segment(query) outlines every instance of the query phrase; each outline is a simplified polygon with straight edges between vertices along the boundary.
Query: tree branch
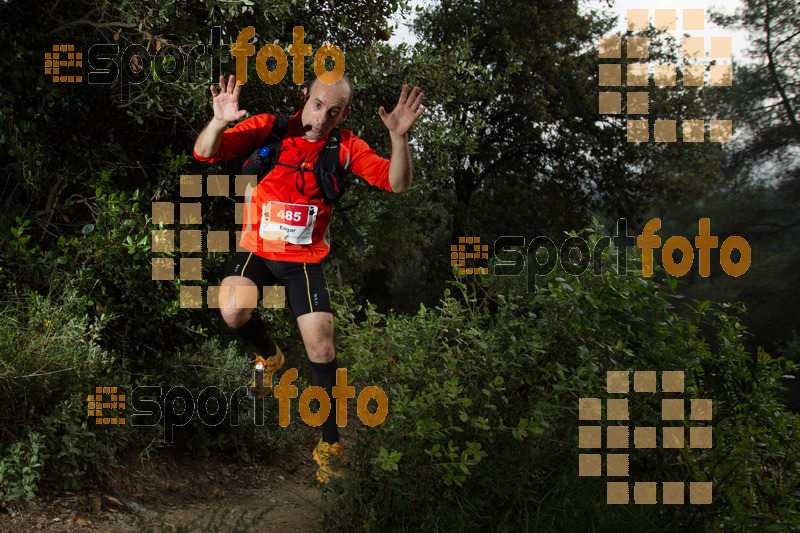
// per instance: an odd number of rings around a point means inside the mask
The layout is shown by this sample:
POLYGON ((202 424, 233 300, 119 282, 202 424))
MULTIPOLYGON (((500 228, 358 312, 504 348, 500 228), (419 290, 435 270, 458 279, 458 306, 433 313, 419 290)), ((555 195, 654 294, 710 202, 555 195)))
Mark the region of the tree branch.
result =
POLYGON ((796 31, 796 32, 784 39, 780 42, 773 48, 773 52, 777 50, 779 47, 788 42, 799 35, 800 35, 800 30, 796 31))
POLYGON ((117 28, 121 27, 128 28, 137 28, 140 26, 135 23, 118 22, 98 23, 84 19, 80 19, 66 23, 50 32, 51 35, 71 27, 79 25, 90 25, 98 29, 107 28, 117 28))
POLYGON ((768 67, 771 78, 776 89, 780 95, 782 104, 786 112, 787 117, 791 124, 794 131, 794 136, 800 141, 800 124, 798 124, 794 111, 778 76, 777 69, 774 59, 774 50, 771 45, 772 32, 771 21, 772 14, 770 0, 766 0, 765 5, 766 12, 765 17, 766 47, 766 53, 768 60, 768 67))

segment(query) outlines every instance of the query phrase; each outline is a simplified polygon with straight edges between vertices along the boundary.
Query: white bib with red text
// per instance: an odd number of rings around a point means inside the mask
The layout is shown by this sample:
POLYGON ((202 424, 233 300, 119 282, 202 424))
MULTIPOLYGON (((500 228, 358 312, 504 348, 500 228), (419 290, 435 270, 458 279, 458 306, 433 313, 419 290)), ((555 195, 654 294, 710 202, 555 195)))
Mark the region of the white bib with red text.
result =
POLYGON ((318 210, 316 206, 301 204, 290 204, 279 202, 268 202, 262 205, 262 216, 259 233, 263 239, 274 239, 275 232, 282 232, 287 243, 302 245, 311 244, 314 224, 318 210))

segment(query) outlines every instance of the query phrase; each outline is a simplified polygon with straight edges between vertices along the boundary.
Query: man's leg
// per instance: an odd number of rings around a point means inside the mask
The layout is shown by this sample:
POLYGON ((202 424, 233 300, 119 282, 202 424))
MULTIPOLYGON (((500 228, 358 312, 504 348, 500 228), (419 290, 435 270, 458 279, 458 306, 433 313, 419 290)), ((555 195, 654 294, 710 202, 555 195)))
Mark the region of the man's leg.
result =
POLYGON ((336 404, 332 394, 332 389, 335 384, 338 365, 333 341, 334 337, 333 316, 327 284, 322 266, 317 263, 269 262, 271 271, 286 285, 288 299, 297 321, 310 362, 311 370, 311 385, 323 388, 326 392, 330 401, 331 409, 328 417, 322 424, 322 437, 312 455, 319 466, 316 476, 318 480, 325 483, 333 476, 338 478, 338 469, 333 459, 334 456, 341 456, 342 448, 338 443, 339 437, 336 421, 336 404))
POLYGON ((259 298, 259 284, 266 285, 272 285, 273 281, 269 279, 270 273, 257 257, 248 253, 237 253, 235 259, 229 266, 221 285, 220 294, 220 309, 223 319, 236 337, 251 345, 259 356, 265 359, 275 355, 277 351, 276 347, 267 336, 266 326, 255 311, 259 298))
POLYGON ((298 324, 311 365, 311 385, 322 387, 328 395, 331 407, 330 413, 326 421, 322 423, 322 441, 333 445, 339 441, 338 427, 336 423, 336 401, 332 396, 332 389, 335 384, 338 365, 335 357, 333 315, 326 312, 313 312, 302 315, 297 318, 298 324))
POLYGON ((219 299, 220 309, 223 319, 233 334, 250 345, 255 351, 254 380, 249 384, 248 396, 252 398, 263 398, 272 392, 273 384, 273 375, 283 366, 284 358, 279 348, 268 338, 266 326, 256 311, 260 293, 260 287, 274 284, 274 278, 260 258, 249 253, 237 253, 235 259, 229 266, 221 285, 219 299))
POLYGON ((255 308, 253 304, 257 304, 258 296, 257 287, 253 281, 243 276, 228 276, 223 279, 221 286, 225 288, 220 290, 220 309, 223 319, 230 329, 235 329, 240 328, 246 324, 254 313, 255 308))
POLYGON ((241 276, 227 276, 222 282, 220 292, 220 309, 223 319, 234 334, 240 339, 250 344, 261 357, 269 357, 275 354, 275 345, 267 337, 266 326, 255 311, 258 300, 258 291, 254 281, 241 276))
POLYGON ((328 363, 335 360, 333 314, 328 312, 310 312, 297 317, 298 324, 307 353, 311 362, 318 363, 328 363))
POLYGON ((326 312, 313 312, 302 315, 297 318, 300 331, 310 360, 311 370, 311 385, 322 387, 327 393, 331 408, 328 417, 322 424, 322 436, 313 453, 314 458, 319 466, 316 476, 320 482, 327 483, 331 477, 340 477, 340 472, 336 462, 337 455, 341 460, 342 448, 338 443, 339 439, 338 427, 336 423, 337 401, 332 395, 332 389, 335 384, 338 365, 335 355, 334 340, 333 314, 326 312))

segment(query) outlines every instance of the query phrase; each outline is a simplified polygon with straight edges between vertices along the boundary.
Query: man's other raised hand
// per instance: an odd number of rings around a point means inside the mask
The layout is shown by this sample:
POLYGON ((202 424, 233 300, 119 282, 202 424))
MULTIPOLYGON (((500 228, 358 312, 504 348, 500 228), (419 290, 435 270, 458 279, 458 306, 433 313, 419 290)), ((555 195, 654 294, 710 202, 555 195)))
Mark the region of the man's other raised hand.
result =
POLYGON ((248 113, 244 110, 240 110, 238 102, 241 89, 241 85, 237 84, 235 80, 235 76, 231 74, 226 87, 223 75, 219 79, 219 93, 214 86, 209 87, 213 97, 214 120, 227 123, 233 122, 239 120, 248 113))
POLYGON ((416 85, 409 96, 408 91, 408 85, 404 85, 402 89, 400 97, 396 106, 391 113, 387 113, 382 105, 379 109, 379 114, 381 119, 392 135, 402 136, 406 135, 414 123, 425 110, 425 106, 421 106, 421 102, 424 95, 416 85))

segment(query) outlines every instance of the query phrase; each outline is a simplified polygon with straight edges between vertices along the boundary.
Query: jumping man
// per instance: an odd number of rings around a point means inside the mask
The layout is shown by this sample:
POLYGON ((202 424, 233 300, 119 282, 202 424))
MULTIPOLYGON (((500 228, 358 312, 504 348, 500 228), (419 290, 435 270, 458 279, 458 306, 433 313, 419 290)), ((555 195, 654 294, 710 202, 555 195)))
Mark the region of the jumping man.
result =
MULTIPOLYGON (((337 474, 330 466, 330 459, 342 452, 335 418, 336 404, 331 395, 338 367, 334 345, 333 315, 326 281, 321 262, 330 250, 329 229, 331 206, 313 171, 331 133, 351 112, 352 85, 345 74, 336 84, 326 84, 317 78, 302 90, 303 106, 288 120, 273 169, 256 185, 246 208, 244 227, 240 246, 248 252, 237 252, 222 281, 220 308, 223 319, 234 334, 251 345, 256 353, 256 368, 263 368, 263 383, 252 382, 250 387, 254 397, 264 397, 272 391, 273 374, 283 366, 284 354, 268 337, 265 324, 255 312, 256 302, 236 302, 237 288, 240 295, 249 290, 260 298, 264 286, 284 285, 290 306, 295 316, 311 364, 311 384, 325 389, 331 401, 330 415, 322 425, 322 436, 312 455, 318 464, 317 478, 324 483, 337 474), (225 305, 222 294, 229 299, 225 305)), ((357 174, 371 184, 391 192, 400 193, 409 190, 412 180, 412 164, 408 140, 408 131, 426 108, 420 105, 423 95, 416 86, 410 91, 404 84, 396 108, 388 114, 381 105, 378 113, 389 133, 392 147, 390 159, 380 158, 369 146, 350 131, 337 129, 332 135, 339 135, 339 162, 345 171, 357 174)), ((263 146, 278 118, 268 114, 258 114, 228 129, 229 123, 239 120, 248 113, 237 106, 242 86, 231 75, 226 85, 221 76, 218 90, 212 86, 214 116, 197 138, 193 154, 199 161, 212 162, 247 155, 263 146)))

